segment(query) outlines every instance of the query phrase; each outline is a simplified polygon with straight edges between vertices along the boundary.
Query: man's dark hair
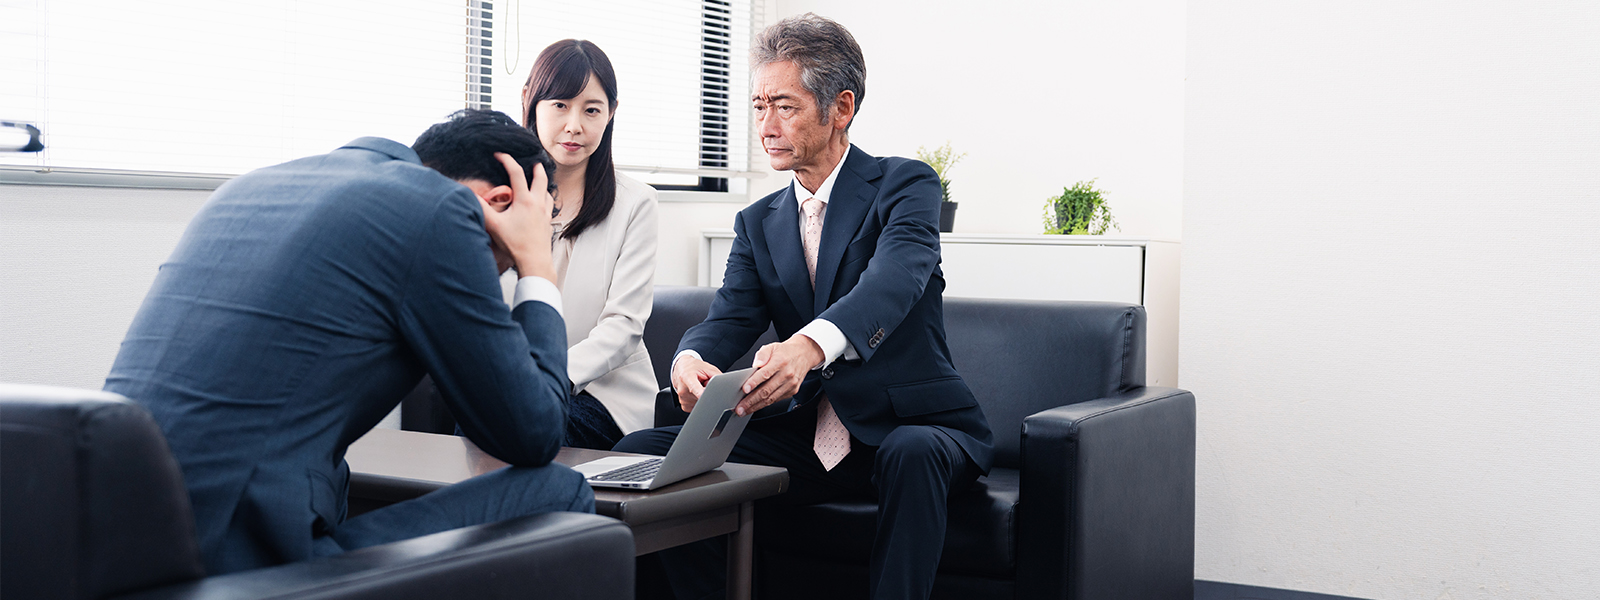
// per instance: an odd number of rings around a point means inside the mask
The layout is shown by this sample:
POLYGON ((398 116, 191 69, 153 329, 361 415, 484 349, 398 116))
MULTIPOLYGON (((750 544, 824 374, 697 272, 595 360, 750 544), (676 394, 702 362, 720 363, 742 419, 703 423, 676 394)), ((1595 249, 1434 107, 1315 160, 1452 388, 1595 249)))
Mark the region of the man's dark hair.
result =
POLYGON ((509 185, 510 181, 504 167, 493 155, 497 152, 509 153, 524 170, 530 186, 534 175, 533 164, 543 164, 548 178, 550 192, 555 193, 554 176, 556 164, 544 149, 537 135, 503 113, 489 110, 463 109, 452 114, 447 121, 433 125, 417 138, 412 147, 423 164, 456 181, 475 179, 484 181, 492 186, 509 185))
POLYGON ((800 69, 802 85, 815 97, 822 124, 828 123, 831 107, 839 94, 846 90, 853 91, 855 107, 858 114, 865 97, 865 63, 862 51, 850 32, 837 22, 811 13, 786 18, 761 32, 751 44, 751 68, 756 69, 778 62, 792 62, 800 69))

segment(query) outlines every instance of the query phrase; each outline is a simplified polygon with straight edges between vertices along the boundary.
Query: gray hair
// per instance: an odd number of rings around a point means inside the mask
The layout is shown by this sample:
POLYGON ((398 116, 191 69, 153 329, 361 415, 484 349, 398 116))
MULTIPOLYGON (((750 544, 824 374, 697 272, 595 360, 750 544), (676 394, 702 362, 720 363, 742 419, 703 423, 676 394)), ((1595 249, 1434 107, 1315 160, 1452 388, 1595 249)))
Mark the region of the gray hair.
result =
POLYGON ((865 63, 862 51, 849 31, 836 22, 812 13, 786 18, 762 31, 752 43, 751 64, 753 69, 780 62, 792 62, 800 69, 802 85, 815 97, 824 124, 829 118, 828 108, 842 91, 849 90, 853 92, 857 113, 865 97, 865 63))

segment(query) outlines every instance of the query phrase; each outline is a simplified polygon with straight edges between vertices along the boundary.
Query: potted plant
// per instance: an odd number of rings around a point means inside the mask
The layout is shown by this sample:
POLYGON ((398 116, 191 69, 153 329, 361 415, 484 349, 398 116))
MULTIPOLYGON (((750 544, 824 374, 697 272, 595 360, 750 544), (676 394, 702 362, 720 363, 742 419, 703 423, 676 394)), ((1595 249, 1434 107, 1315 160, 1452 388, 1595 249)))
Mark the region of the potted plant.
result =
POLYGON ((932 167, 938 176, 942 190, 942 197, 939 227, 939 232, 952 232, 957 204, 951 200, 950 187, 951 183, 947 176, 948 171, 960 160, 964 157, 965 153, 958 154, 954 153, 951 143, 947 142, 942 146, 931 151, 923 147, 919 147, 917 154, 918 159, 932 167))
POLYGON ((1119 229, 1103 196, 1103 192, 1094 188, 1092 179, 1086 182, 1082 181, 1064 189, 1061 195, 1047 199, 1044 209, 1045 234, 1079 234, 1102 235, 1109 229, 1119 229))

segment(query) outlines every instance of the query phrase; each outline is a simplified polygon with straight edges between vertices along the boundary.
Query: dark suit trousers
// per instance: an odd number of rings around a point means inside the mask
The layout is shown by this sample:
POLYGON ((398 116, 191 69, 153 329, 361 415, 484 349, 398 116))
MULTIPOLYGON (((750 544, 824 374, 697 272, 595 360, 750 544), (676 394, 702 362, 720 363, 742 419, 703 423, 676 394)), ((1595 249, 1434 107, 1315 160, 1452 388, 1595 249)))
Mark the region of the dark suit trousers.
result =
POLYGON ((567 407, 567 422, 563 446, 601 450, 609 450, 624 436, 609 410, 597 399, 586 390, 569 397, 567 407))
MULTIPOLYGON (((936 427, 902 426, 891 433, 880 447, 867 446, 852 437, 852 451, 831 471, 825 470, 812 449, 816 420, 815 402, 781 415, 749 423, 728 461, 788 468, 791 486, 786 494, 757 503, 761 505, 809 505, 853 497, 873 497, 880 503, 869 575, 870 597, 881 599, 920 599, 929 597, 943 546, 947 515, 947 501, 951 490, 974 482, 980 471, 952 438, 936 427)), ((673 593, 680 600, 723 597, 725 580, 725 547, 713 540, 660 552, 673 593)), ((681 428, 666 427, 630 433, 614 449, 618 451, 664 455, 681 428)))
POLYGON ((375 510, 348 520, 313 541, 317 556, 329 556, 356 549, 408 539, 459 528, 549 512, 594 512, 593 491, 581 475, 566 466, 552 463, 541 467, 507 467, 431 492, 420 497, 375 510))

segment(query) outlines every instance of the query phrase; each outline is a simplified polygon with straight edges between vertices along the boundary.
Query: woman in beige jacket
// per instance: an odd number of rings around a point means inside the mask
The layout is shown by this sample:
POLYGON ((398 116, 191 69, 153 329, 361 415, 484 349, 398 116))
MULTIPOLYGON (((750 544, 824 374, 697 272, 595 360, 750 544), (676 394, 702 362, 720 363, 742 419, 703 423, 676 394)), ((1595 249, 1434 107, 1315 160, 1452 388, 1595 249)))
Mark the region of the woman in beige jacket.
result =
POLYGON ((570 39, 554 43, 540 54, 522 91, 524 125, 535 132, 558 166, 552 179, 557 185, 553 254, 569 343, 568 370, 573 392, 568 408, 567 446, 608 449, 625 434, 652 426, 656 386, 653 367, 641 337, 652 307, 657 238, 656 189, 615 172, 611 154, 613 119, 617 105, 617 83, 608 57, 591 42, 570 39))

